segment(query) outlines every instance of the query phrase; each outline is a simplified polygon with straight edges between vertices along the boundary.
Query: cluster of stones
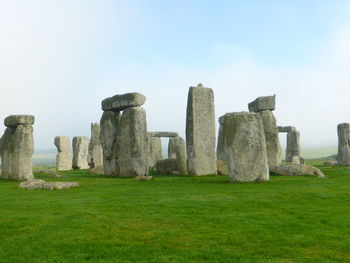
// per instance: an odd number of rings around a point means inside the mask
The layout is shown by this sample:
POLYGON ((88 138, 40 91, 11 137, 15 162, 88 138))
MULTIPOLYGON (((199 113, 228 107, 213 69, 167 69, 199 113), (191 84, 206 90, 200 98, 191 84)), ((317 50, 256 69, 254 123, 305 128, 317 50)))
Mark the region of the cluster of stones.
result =
POLYGON ((295 164, 303 164, 304 162, 303 158, 300 155, 301 151, 299 142, 300 140, 300 133, 292 126, 278 126, 278 131, 281 133, 287 133, 287 137, 286 158, 286 162, 292 163, 295 164))
POLYGON ((102 101, 102 110, 104 111, 100 121, 100 140, 103 152, 103 158, 104 174, 111 176, 124 176, 128 177, 143 176, 148 175, 147 158, 148 147, 147 140, 147 133, 146 112, 141 106, 145 103, 146 97, 139 93, 128 93, 126 94, 113 96, 102 101))
POLYGON ((3 135, 0 140, 0 153, 2 165, 2 171, 0 176, 1 178, 17 180, 26 180, 34 178, 32 170, 32 156, 34 149, 33 128, 32 126, 35 120, 34 116, 30 115, 12 115, 7 117, 4 121, 5 126, 7 127, 3 135))

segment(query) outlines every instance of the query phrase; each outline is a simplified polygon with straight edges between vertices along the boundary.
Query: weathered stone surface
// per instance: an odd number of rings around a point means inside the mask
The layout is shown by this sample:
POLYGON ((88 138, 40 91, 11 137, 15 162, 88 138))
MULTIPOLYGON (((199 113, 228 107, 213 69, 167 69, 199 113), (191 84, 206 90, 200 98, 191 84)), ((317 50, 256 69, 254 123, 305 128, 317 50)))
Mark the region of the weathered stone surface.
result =
POLYGON ((56 136, 54 140, 54 143, 57 148, 58 152, 56 156, 56 170, 59 171, 67 171, 72 169, 72 161, 73 157, 72 152, 72 148, 70 140, 68 136, 56 136))
POLYGON ((223 132, 226 161, 229 168, 229 174, 231 181, 240 182, 263 181, 269 181, 269 170, 267 160, 266 145, 262 120, 259 115, 255 113, 242 112, 240 113, 229 113, 225 115, 225 120, 223 132))
POLYGON ((19 125, 33 125, 35 120, 35 117, 31 115, 11 115, 7 117, 6 117, 4 121, 5 126, 8 127, 15 127, 19 125))
POLYGON ((290 176, 314 175, 316 175, 319 177, 325 177, 325 176, 319 169, 315 167, 310 165, 300 164, 281 164, 274 166, 270 167, 270 171, 274 173, 279 175, 290 176))
POLYGON ((278 132, 282 133, 286 133, 297 130, 294 128, 296 127, 290 126, 278 126, 278 132))
POLYGON ((178 135, 178 133, 176 132, 148 132, 148 135, 151 137, 169 137, 169 138, 173 137, 177 137, 178 135))
POLYGON ((146 99, 147 98, 143 95, 139 93, 135 92, 136 93, 128 93, 120 95, 116 95, 112 97, 107 98, 102 101, 102 110, 105 111, 113 111, 118 112, 123 110, 127 108, 141 106, 145 103, 146 99))
POLYGON ((176 143, 175 145, 176 141, 175 138, 169 138, 168 149, 168 159, 176 159, 176 143))
POLYGON ((165 159, 158 161, 156 164, 156 172, 159 174, 171 174, 175 171, 177 170, 177 160, 175 159, 165 159))
POLYGON ((266 143, 266 147, 268 162, 269 166, 279 164, 281 161, 281 148, 279 140, 278 130, 276 122, 276 119, 271 110, 264 110, 258 112, 262 120, 264 128, 265 139, 266 143))
POLYGON ((18 125, 14 127, 7 127, 0 141, 0 152, 2 164, 2 169, 1 178, 17 180, 25 180, 34 178, 32 170, 32 155, 34 150, 33 127, 30 125, 18 125))
POLYGON ((104 173, 104 168, 103 166, 100 166, 96 167, 90 170, 91 175, 92 174, 96 174, 103 175, 104 173))
POLYGON ((155 166, 157 162, 158 161, 163 159, 162 153, 162 149, 161 138, 157 137, 148 137, 148 156, 147 154, 148 166, 149 170, 154 170, 155 166))
POLYGON ((293 156, 292 158, 292 162, 290 163, 295 164, 301 164, 301 161, 299 156, 293 156))
POLYGON ((215 144, 216 139, 215 132, 215 120, 214 97, 213 90, 209 88, 205 88, 200 84, 196 87, 190 87, 188 95, 186 126, 186 144, 188 163, 188 170, 190 175, 202 175, 215 174, 217 173, 215 144))
POLYGON ((338 147, 337 164, 340 165, 350 165, 350 124, 348 123, 342 123, 337 126, 338 142, 338 147))
POLYGON ((80 186, 78 182, 45 182, 44 180, 38 179, 32 179, 30 180, 25 181, 21 183, 20 182, 19 188, 30 189, 28 190, 40 189, 55 190, 59 190, 63 189, 79 187, 80 186))
POLYGON ((187 175, 188 173, 187 161, 186 154, 186 148, 184 139, 180 137, 176 137, 175 139, 174 137, 175 150, 177 163, 176 167, 176 171, 180 173, 180 174, 187 175))
POLYGON ((73 144, 72 142, 73 148, 73 168, 76 169, 89 169, 88 160, 88 155, 89 137, 77 136, 73 138, 73 144))
POLYGON ((228 170, 228 166, 226 162, 222 160, 217 160, 217 170, 219 175, 228 176, 229 174, 228 170))
POLYGON ((103 166, 103 152, 102 147, 100 141, 100 124, 96 123, 92 123, 91 126, 91 136, 88 148, 88 163, 90 168, 101 167, 103 166))
POLYGON ((300 134, 298 131, 295 130, 293 131, 287 133, 287 138, 286 157, 286 162, 292 162, 292 158, 295 156, 300 157, 300 152, 301 152, 299 143, 300 139, 300 134))
POLYGON ((223 141, 223 130, 224 120, 224 116, 221 116, 219 119, 219 127, 217 143, 217 147, 216 152, 217 160, 225 160, 224 148, 223 141))
POLYGON ((133 177, 141 175, 148 175, 147 158, 148 147, 147 142, 147 132, 146 113, 144 109, 140 107, 132 107, 134 108, 129 108, 124 111, 121 117, 120 124, 120 147, 118 147, 118 159, 117 163, 119 168, 119 176, 133 177))
POLYGON ((120 142, 120 120, 121 116, 119 112, 105 111, 102 116, 100 122, 100 141, 102 146, 103 152, 103 158, 104 174, 110 176, 117 176, 118 169, 117 168, 117 149, 120 142))
POLYGON ((248 105, 249 111, 252 112, 256 112, 264 110, 275 110, 275 95, 273 96, 265 96, 259 97, 250 103, 248 105))

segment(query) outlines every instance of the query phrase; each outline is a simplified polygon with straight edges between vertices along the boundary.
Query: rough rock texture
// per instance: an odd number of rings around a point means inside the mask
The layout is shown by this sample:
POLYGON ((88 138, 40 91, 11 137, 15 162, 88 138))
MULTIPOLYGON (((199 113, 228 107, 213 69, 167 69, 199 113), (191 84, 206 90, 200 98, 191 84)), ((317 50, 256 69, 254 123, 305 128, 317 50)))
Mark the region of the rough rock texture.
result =
POLYGON ((187 161, 186 154, 186 148, 184 139, 181 137, 177 137, 175 138, 174 139, 175 149, 177 165, 176 166, 176 171, 180 173, 180 174, 187 175, 188 173, 187 161))
POLYGON ((68 136, 56 136, 54 140, 54 143, 57 148, 58 152, 56 156, 56 170, 59 171, 67 171, 72 169, 72 161, 73 157, 72 152, 72 148, 70 140, 68 136))
POLYGON ((177 137, 178 135, 178 133, 176 132, 150 132, 147 134, 151 137, 169 137, 169 138, 173 137, 177 137))
POLYGON ((225 160, 224 150, 223 137, 223 130, 224 120, 224 116, 221 116, 219 119, 219 127, 217 143, 217 147, 216 152, 217 160, 225 160))
POLYGON ((214 97, 213 90, 209 88, 205 88, 200 84, 196 87, 190 87, 188 95, 186 126, 186 143, 188 162, 188 170, 190 175, 202 175, 217 174, 215 143, 216 138, 215 129, 215 120, 214 97))
POLYGON ((148 156, 147 154, 148 166, 149 170, 154 170, 155 166, 157 162, 158 161, 163 159, 162 153, 162 149, 161 138, 157 137, 148 137, 148 156))
POLYGON ((168 149, 168 159, 176 159, 176 143, 175 145, 176 141, 175 138, 169 138, 168 149))
MULTIPOLYGON (((32 170, 32 156, 34 149, 33 129, 32 125, 27 124, 23 125, 12 126, 5 129, 4 134, 0 140, 0 154, 2 163, 2 167, 1 178, 17 180, 25 180, 34 178, 32 170)), ((16 118, 21 119, 18 115, 16 118)), ((34 117, 32 116, 32 120, 34 121, 34 117)))
POLYGON ((73 144, 72 142, 73 148, 73 168, 76 169, 89 169, 88 161, 87 156, 88 158, 88 155, 89 137, 77 136, 73 138, 73 144))
POLYGON ((57 190, 72 188, 78 187, 80 186, 78 182, 45 182, 44 180, 38 179, 33 179, 25 181, 21 183, 20 182, 19 188, 29 189, 31 190, 38 189, 57 190))
POLYGON ((267 160, 266 145, 262 120, 259 115, 255 113, 242 112, 240 113, 229 113, 225 115, 225 120, 223 132, 226 161, 229 168, 229 174, 231 181, 240 182, 263 181, 269 181, 269 170, 267 160))
POLYGON ((117 151, 120 135, 119 137, 120 119, 121 116, 119 112, 105 111, 102 116, 100 122, 100 141, 102 146, 103 152, 103 158, 104 174, 110 176, 116 176, 117 168, 116 160, 117 156, 117 151))
POLYGON ((156 164, 156 172, 159 174, 171 174, 175 171, 177 170, 177 160, 175 159, 165 159, 158 161, 156 164))
POLYGON ((217 170, 219 175, 228 176, 229 174, 228 170, 228 166, 226 162, 222 160, 217 160, 217 170))
POLYGON ((281 148, 279 140, 278 130, 276 122, 276 119, 271 110, 263 110, 263 111, 259 111, 259 114, 262 120, 264 128, 265 139, 266 143, 266 147, 268 162, 268 166, 280 164, 281 160, 281 148))
POLYGON ((35 118, 33 115, 11 115, 7 117, 6 117, 4 121, 5 126, 8 127, 15 127, 19 125, 32 125, 34 124, 35 118))
POLYGON ((146 99, 147 98, 143 95, 135 92, 136 93, 128 93, 120 95, 116 95, 112 97, 107 98, 102 101, 102 110, 105 111, 113 111, 118 112, 123 110, 127 108, 141 106, 145 103, 146 99))
POLYGON ((340 165, 350 165, 350 124, 348 123, 342 123, 337 126, 338 140, 338 147, 337 164, 340 165))
POLYGON ((294 128, 296 127, 290 126, 278 126, 278 132, 285 133, 293 131, 297 130, 294 128))
POLYGON ((265 96, 259 97, 250 103, 248 105, 249 111, 252 112, 256 112, 264 110, 275 110, 275 95, 273 96, 265 96))
POLYGON ((315 167, 310 165, 300 164, 281 164, 274 166, 270 167, 270 171, 274 173, 279 175, 290 176, 314 175, 316 175, 319 177, 325 177, 325 176, 319 169, 315 167))
POLYGON ((124 111, 121 117, 120 124, 120 147, 118 147, 118 159, 117 163, 119 170, 119 175, 129 177, 140 176, 148 175, 147 158, 148 147, 147 142, 147 132, 146 113, 144 109, 140 107, 132 107, 134 108, 129 108, 124 111))
POLYGON ((103 165, 103 152, 102 147, 100 141, 100 124, 96 123, 92 123, 91 126, 91 136, 88 148, 88 163, 91 169, 97 167, 102 167, 103 165))
POLYGON ((300 157, 300 152, 301 152, 299 143, 300 139, 300 134, 298 131, 295 130, 293 131, 287 133, 287 138, 286 157, 286 162, 292 162, 293 157, 295 156, 300 157))
POLYGON ((292 162, 290 163, 295 164, 301 164, 301 161, 299 156, 293 156, 292 158, 292 162))
POLYGON ((92 174, 96 174, 103 175, 104 173, 104 168, 103 166, 100 166, 96 167, 90 170, 91 175, 92 174))

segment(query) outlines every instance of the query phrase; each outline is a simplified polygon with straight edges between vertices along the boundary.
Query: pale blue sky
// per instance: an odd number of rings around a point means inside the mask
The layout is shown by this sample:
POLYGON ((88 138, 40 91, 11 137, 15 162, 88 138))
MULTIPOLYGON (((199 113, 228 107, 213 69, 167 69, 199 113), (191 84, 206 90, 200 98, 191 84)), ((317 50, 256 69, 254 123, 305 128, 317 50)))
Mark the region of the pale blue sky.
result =
MULTIPOLYGON (((221 1, 197 0, 175 1, 157 0, 151 1, 59 0, 0 0, 0 119, 10 114, 34 114, 37 119, 35 127, 36 148, 52 148, 55 135, 89 135, 90 122, 98 122, 101 115, 100 102, 105 97, 138 90, 146 95, 147 101, 145 105, 149 130, 172 130, 184 135, 186 103, 188 87, 200 82, 214 89, 217 117, 227 112, 247 110, 247 103, 259 96, 277 94, 277 107, 275 114, 280 125, 296 125, 302 135, 302 145, 306 147, 332 146, 337 144, 336 125, 341 122, 350 122, 350 107, 347 102, 350 95, 350 1, 221 1)), ((2 133, 5 127, 0 127, 2 133)))

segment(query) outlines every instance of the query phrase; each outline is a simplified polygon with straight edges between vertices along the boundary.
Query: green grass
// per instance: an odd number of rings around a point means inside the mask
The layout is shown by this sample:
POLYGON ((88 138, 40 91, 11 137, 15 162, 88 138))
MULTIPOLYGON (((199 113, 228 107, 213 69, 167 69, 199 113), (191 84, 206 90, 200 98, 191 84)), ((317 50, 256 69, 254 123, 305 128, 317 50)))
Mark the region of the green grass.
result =
POLYGON ((140 182, 127 178, 109 178, 96 175, 89 175, 87 171, 74 171, 66 173, 67 178, 52 178, 47 175, 41 175, 37 177, 50 181, 80 181, 81 188, 54 191, 36 190, 24 190, 17 188, 18 182, 0 180, 0 262, 260 262, 350 262, 350 171, 343 167, 328 168, 317 164, 329 178, 323 179, 309 176, 301 177, 288 177, 274 176, 266 183, 230 184, 227 177, 214 176, 198 177, 172 176, 155 176, 153 181, 140 182))

